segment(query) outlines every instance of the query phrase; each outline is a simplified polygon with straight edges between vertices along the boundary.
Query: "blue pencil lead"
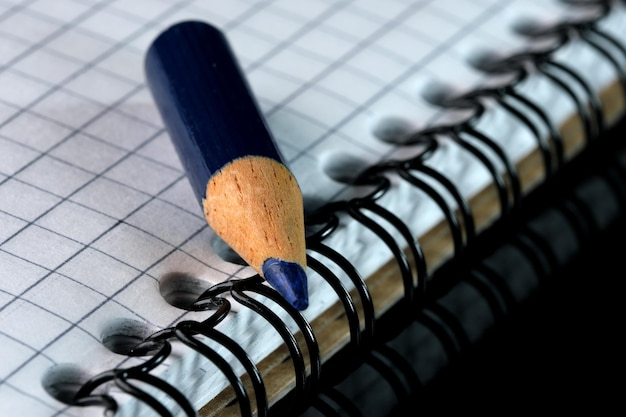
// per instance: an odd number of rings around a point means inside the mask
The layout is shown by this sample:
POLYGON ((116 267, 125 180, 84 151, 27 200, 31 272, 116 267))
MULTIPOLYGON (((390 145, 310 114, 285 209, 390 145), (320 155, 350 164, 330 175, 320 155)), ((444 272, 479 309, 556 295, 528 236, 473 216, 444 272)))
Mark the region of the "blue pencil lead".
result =
POLYGON ((264 262, 262 269, 266 281, 275 289, 294 307, 299 310, 305 310, 308 306, 308 286, 306 273, 300 264, 293 262, 284 261, 279 259, 271 258, 264 262))

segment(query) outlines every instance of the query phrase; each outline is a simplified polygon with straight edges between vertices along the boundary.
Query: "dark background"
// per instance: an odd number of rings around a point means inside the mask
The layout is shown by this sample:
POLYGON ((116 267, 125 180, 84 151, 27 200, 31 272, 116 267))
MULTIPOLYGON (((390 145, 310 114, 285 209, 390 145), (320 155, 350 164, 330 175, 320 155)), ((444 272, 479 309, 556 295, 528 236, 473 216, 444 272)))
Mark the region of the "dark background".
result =
MULTIPOLYGON (((460 410, 493 414, 505 414, 512 411, 592 412, 594 416, 604 412, 624 410, 623 387, 625 341, 623 319, 626 296, 622 289, 626 266, 626 229, 623 214, 606 230, 598 232, 585 243, 583 251, 571 262, 554 273, 547 282, 543 282, 538 291, 509 315, 504 323, 486 336, 484 340, 475 345, 419 394, 420 409, 433 414, 460 410)), ((606 136, 607 144, 600 147, 589 157, 578 159, 563 175, 568 179, 543 188, 530 197, 538 208, 546 200, 557 201, 559 192, 589 174, 602 173, 618 153, 623 151, 626 129, 623 123, 606 136)))
POLYGON ((460 361, 441 373, 436 381, 425 388, 419 397, 419 408, 433 412, 459 410, 494 413, 518 410, 590 411, 594 413, 618 410, 624 410, 623 392, 624 358, 624 293, 621 289, 624 278, 624 241, 625 231, 624 224, 616 225, 575 261, 546 284, 503 323, 462 357, 460 361))

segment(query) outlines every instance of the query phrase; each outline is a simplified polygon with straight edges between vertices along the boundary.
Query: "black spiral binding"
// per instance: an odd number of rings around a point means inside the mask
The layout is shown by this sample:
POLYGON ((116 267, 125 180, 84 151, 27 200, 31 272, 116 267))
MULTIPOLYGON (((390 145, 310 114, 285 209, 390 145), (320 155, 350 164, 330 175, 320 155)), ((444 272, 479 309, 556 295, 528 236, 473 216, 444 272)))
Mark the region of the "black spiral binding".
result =
MULTIPOLYGON (((488 170, 498 191, 502 220, 515 213, 521 202, 520 180, 515 167, 501 147, 474 127, 485 111, 484 100, 491 100, 508 112, 533 133, 542 156, 547 178, 556 173, 563 164, 564 158, 562 138, 539 105, 518 92, 517 86, 533 72, 538 72, 559 87, 575 104, 584 126, 587 143, 593 143, 605 126, 600 100, 576 70, 553 60, 554 52, 573 39, 581 39, 597 50, 615 69, 626 97, 626 73, 619 61, 626 59, 626 50, 622 44, 599 28, 598 22, 609 13, 614 2, 607 0, 567 0, 574 7, 595 7, 597 14, 583 21, 566 21, 548 28, 525 26, 518 30, 529 37, 549 37, 555 40, 551 46, 502 58, 485 57, 475 62, 477 67, 489 73, 510 74, 510 82, 496 87, 482 88, 454 98, 446 94, 431 95, 430 101, 446 109, 470 109, 472 114, 464 120, 450 125, 433 127, 414 133, 405 141, 406 145, 423 144, 423 151, 408 159, 387 161, 371 167, 361 174, 353 184, 372 188, 368 195, 326 205, 307 216, 308 266, 331 286, 342 305, 348 322, 350 338, 347 348, 360 363, 370 363, 394 386, 400 400, 422 383, 381 342, 372 298, 365 280, 347 259, 324 243, 340 224, 340 215, 348 215, 377 236, 392 253, 400 273, 398 277, 404 290, 402 302, 404 312, 411 312, 410 317, 431 329, 442 344, 447 355, 452 358, 471 343, 454 316, 436 302, 428 301, 426 286, 429 279, 422 249, 404 222, 378 202, 391 188, 390 176, 407 182, 435 202, 444 215, 454 241, 454 262, 465 262, 464 254, 476 237, 474 218, 468 203, 453 183, 442 173, 428 166, 428 160, 439 148, 439 136, 450 138, 488 170), (359 297, 358 307, 353 295, 327 265, 333 263, 350 281, 359 297), (385 363, 396 363, 392 368, 408 370, 402 382, 395 373, 387 373, 385 363), (440 185, 454 202, 454 207, 431 185, 432 181, 440 185), (584 101, 570 86, 573 80, 587 93, 584 101), (533 112, 544 126, 537 126, 524 112, 533 112), (504 175, 495 167, 494 156, 504 168, 504 175), (541 133, 541 127, 547 128, 550 137, 546 139, 541 133), (474 145, 476 141, 482 143, 485 151, 474 145), (390 229, 402 238, 398 243, 390 229)), ((164 417, 180 412, 187 416, 196 416, 197 412, 179 390, 151 373, 171 355, 173 340, 179 341, 216 365, 232 387, 242 416, 267 416, 270 412, 264 381, 256 365, 236 342, 215 328, 227 317, 231 307, 226 294, 263 317, 281 337, 288 349, 295 372, 295 386, 286 407, 288 415, 297 415, 311 405, 326 416, 339 415, 331 404, 338 405, 351 415, 361 415, 350 401, 324 382, 318 343, 310 324, 259 277, 229 281, 210 288, 187 308, 193 311, 205 311, 210 315, 205 321, 186 321, 152 334, 128 352, 129 356, 147 359, 139 365, 111 370, 92 377, 74 393, 58 398, 72 406, 100 406, 106 415, 115 413, 118 407, 116 400, 106 390, 110 383, 153 409, 157 415, 164 417), (253 398, 232 366, 202 339, 208 339, 226 349, 243 365, 252 387, 253 398), (271 300, 290 316, 304 339, 305 346, 300 346, 292 331, 273 310, 247 293, 255 294, 271 300), (161 392, 176 403, 177 410, 168 410, 145 386, 161 392)), ((515 302, 498 275, 483 266, 462 277, 484 295, 496 317, 501 317, 515 302), (497 288, 501 299, 494 298, 490 288, 497 288)), ((529 232, 514 243, 532 259, 536 257, 528 242, 538 242, 529 232)), ((535 260, 536 270, 542 275, 542 260, 535 260)))

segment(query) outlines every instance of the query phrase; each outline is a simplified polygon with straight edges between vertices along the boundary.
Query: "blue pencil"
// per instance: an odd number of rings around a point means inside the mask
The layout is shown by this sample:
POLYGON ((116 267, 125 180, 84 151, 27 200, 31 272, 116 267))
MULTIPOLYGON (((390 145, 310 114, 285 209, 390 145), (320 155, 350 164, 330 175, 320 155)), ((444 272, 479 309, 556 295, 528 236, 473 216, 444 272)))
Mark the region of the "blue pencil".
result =
POLYGON ((288 301, 300 311, 308 307, 308 300, 302 195, 295 178, 285 165, 262 115, 224 35, 216 28, 203 22, 187 21, 171 26, 157 37, 147 51, 145 65, 147 82, 169 134, 176 148, 192 186, 201 204, 210 227, 236 252, 288 301))

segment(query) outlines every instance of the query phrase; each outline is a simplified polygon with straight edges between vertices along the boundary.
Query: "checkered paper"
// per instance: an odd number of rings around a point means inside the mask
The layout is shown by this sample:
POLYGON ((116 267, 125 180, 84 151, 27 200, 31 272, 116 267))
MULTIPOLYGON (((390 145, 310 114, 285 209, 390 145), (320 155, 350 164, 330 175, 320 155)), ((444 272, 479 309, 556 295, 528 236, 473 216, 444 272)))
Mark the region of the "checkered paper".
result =
MULTIPOLYGON (((127 357, 110 352, 102 343, 102 332, 120 320, 131 320, 153 330, 167 327, 190 315, 168 304, 159 293, 159 281, 170 272, 189 274, 210 284, 252 274, 249 269, 223 260, 212 247, 213 233, 207 226, 143 79, 143 56, 150 42, 169 25, 186 19, 202 19, 223 29, 231 42, 279 146, 298 179, 306 199, 331 200, 351 194, 351 187, 333 178, 332 171, 349 159, 365 166, 393 156, 398 147, 379 140, 374 133, 383 123, 400 122, 418 129, 440 118, 442 112, 421 97, 429 83, 440 82, 470 89, 485 78, 466 62, 473 52, 488 48, 515 49, 526 41, 509 29, 520 15, 552 16, 561 9, 551 2, 478 0, 354 1, 309 0, 305 2, 234 0, 224 1, 110 0, 0 0, 0 359, 0 414, 39 417, 97 415, 99 410, 71 408, 46 394, 41 381, 52 366, 69 363, 78 364, 89 375, 128 363, 127 357)), ((377 251, 366 236, 357 236, 348 224, 335 237, 334 245, 362 268, 365 276, 390 255, 377 251), (367 266, 357 258, 362 248, 374 251, 367 266)), ((242 334, 241 341, 258 361, 279 343, 276 339, 256 341, 265 324, 238 311, 227 320, 226 329, 242 334)), ((204 382, 194 372, 171 372, 166 376, 193 395, 204 382)), ((310 319, 320 314, 333 300, 312 281, 310 319)), ((208 390, 191 398, 198 407, 215 394, 208 390)), ((438 219, 433 215, 417 227, 420 232, 438 219)), ((392 210, 404 207, 402 198, 388 201, 392 210)), ((533 144, 527 139, 517 152, 519 158, 533 144)), ((473 183, 475 191, 486 181, 484 175, 473 183)), ((455 156, 454 149, 441 153, 449 160, 455 156)), ((605 70, 604 83, 612 76, 605 70)))

